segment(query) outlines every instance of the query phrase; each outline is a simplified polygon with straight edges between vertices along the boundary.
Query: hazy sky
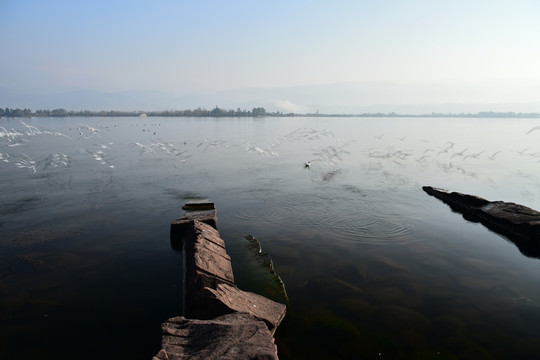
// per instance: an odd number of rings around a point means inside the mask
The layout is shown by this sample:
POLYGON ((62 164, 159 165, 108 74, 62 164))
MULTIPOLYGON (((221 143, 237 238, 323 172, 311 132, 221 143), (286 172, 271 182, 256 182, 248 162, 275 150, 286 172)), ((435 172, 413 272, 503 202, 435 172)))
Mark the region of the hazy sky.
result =
POLYGON ((104 91, 143 90, 160 90, 180 95, 193 93, 252 87, 274 87, 342 82, 453 83, 495 82, 511 86, 523 84, 540 88, 540 0, 463 0, 441 1, 426 0, 348 1, 280 1, 181 1, 95 0, 89 1, 57 0, 0 0, 0 87, 27 92, 35 92, 92 89, 104 91))

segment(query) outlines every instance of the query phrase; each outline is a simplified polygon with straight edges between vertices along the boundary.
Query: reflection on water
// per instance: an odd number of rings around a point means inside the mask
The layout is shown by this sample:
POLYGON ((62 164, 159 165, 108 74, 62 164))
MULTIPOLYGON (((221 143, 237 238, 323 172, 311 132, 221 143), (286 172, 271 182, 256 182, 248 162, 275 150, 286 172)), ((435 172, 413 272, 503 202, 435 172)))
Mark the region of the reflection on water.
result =
POLYGON ((0 327, 0 357, 93 358, 98 356, 150 358, 159 347, 161 322, 181 310, 181 257, 169 248, 169 223, 181 215, 181 205, 187 198, 210 197, 217 205, 220 234, 233 249, 247 233, 258 237, 285 283, 291 303, 287 316, 275 335, 281 359, 350 358, 537 358, 540 352, 537 335, 540 331, 540 261, 522 256, 514 245, 480 225, 469 222, 420 190, 424 184, 477 195, 490 200, 513 201, 540 210, 540 144, 536 121, 524 119, 269 118, 263 119, 133 118, 0 119, 0 327))

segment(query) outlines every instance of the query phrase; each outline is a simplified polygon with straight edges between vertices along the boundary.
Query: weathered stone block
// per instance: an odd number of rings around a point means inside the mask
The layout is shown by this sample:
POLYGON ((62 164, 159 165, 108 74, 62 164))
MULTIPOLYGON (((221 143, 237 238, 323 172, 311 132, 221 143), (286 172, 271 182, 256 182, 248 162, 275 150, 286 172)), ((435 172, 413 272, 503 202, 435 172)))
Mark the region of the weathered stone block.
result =
POLYGON ((187 210, 191 211, 196 210, 210 210, 215 209, 215 204, 209 199, 200 199, 196 200, 192 200, 185 203, 182 208, 183 210, 187 210))
POLYGON ((267 360, 278 359, 276 346, 273 338, 265 323, 256 319, 252 315, 245 313, 233 313, 209 320, 189 319, 182 317, 172 318, 162 324, 162 348, 152 360, 177 360, 181 359, 208 360, 218 359, 225 360, 233 360, 254 359, 267 360))
POLYGON ((185 256, 184 265, 185 272, 184 276, 185 286, 184 315, 189 317, 210 318, 210 315, 204 316, 202 315, 207 314, 221 315, 225 312, 218 313, 207 311, 202 311, 205 294, 203 294, 205 287, 215 288, 220 284, 234 285, 234 278, 231 260, 225 249, 225 245, 218 232, 209 225, 196 220, 191 223, 191 228, 190 237, 185 238, 183 247, 185 256))
POLYGON ((182 251, 183 240, 194 237, 192 233, 193 229, 192 222, 197 221, 205 223, 217 230, 217 219, 216 210, 198 211, 187 211, 181 218, 176 220, 171 223, 170 232, 170 240, 172 248, 177 251, 182 251))
MULTIPOLYGON (((277 350, 272 336, 285 314, 286 306, 256 294, 243 291, 235 287, 231 259, 225 248, 225 243, 216 228, 217 224, 216 211, 211 203, 212 210, 204 211, 189 211, 181 218, 171 223, 171 246, 176 250, 182 250, 184 257, 184 317, 171 318, 162 325, 163 337, 161 351, 156 355, 155 360, 174 359, 277 359, 277 350)), ((210 205, 192 205, 185 209, 202 208, 210 205)), ((273 269, 270 259, 266 254, 268 265, 273 269)))
POLYGON ((238 312, 245 312, 249 313, 259 320, 264 321, 267 325, 271 332, 273 334, 285 316, 286 310, 286 305, 279 303, 257 294, 240 290, 236 286, 232 286, 225 284, 218 284, 217 288, 205 288, 207 302, 206 309, 222 309, 225 313, 238 312))
POLYGON ((479 222, 488 228, 504 236, 514 243, 524 255, 537 258, 540 258, 540 212, 519 204, 509 202, 497 201, 492 202, 482 198, 475 196, 448 191, 427 186, 423 186, 423 190, 430 195, 435 197, 441 200, 450 206, 453 210, 462 214, 465 219, 475 222, 479 222))

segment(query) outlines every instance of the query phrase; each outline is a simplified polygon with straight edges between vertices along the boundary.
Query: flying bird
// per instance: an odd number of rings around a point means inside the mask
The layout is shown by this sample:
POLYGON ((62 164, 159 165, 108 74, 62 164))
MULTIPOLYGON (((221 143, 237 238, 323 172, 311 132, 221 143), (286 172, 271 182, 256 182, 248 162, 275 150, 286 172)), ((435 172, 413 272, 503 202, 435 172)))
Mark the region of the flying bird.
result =
POLYGON ((535 126, 537 127, 534 127, 528 130, 529 131, 525 134, 528 135, 533 132, 537 130, 540 130, 540 126, 535 126))
POLYGON ((463 150, 464 151, 454 153, 451 157, 450 159, 454 158, 455 156, 459 156, 463 157, 464 153, 468 150, 468 147, 463 150))
POLYGON ((487 157, 491 160, 495 160, 495 158, 500 152, 501 154, 501 151, 498 151, 494 152, 491 156, 487 157))

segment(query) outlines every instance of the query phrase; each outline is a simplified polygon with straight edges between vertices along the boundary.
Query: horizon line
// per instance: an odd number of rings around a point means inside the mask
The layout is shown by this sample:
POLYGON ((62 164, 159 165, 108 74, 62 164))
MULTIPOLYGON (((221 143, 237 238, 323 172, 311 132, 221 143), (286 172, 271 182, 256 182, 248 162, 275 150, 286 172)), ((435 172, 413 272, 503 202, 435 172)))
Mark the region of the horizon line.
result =
POLYGON ((251 110, 241 109, 234 110, 230 109, 222 109, 217 106, 211 110, 199 107, 195 109, 177 110, 160 110, 156 111, 134 110, 66 110, 62 108, 52 109, 40 109, 33 111, 28 108, 23 109, 17 108, 0 107, 0 118, 15 118, 24 117, 28 118, 37 117, 97 117, 101 116, 118 117, 166 117, 212 117, 216 118, 221 117, 435 117, 460 118, 540 118, 540 113, 536 112, 494 111, 482 111, 473 113, 457 112, 444 113, 442 112, 435 112, 419 114, 414 114, 390 112, 339 113, 326 113, 312 112, 299 113, 291 112, 285 113, 281 111, 266 112, 265 107, 255 107, 251 110))

